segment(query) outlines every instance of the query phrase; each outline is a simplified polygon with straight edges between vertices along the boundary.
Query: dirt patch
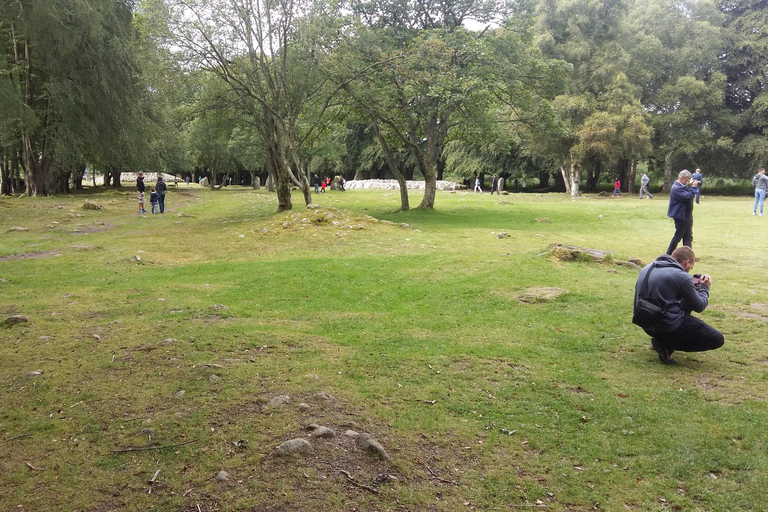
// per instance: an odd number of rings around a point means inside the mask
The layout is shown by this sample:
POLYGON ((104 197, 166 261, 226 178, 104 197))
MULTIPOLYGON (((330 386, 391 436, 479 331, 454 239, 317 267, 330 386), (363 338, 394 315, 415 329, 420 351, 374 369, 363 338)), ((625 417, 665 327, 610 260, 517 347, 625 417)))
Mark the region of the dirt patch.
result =
POLYGON ((77 235, 104 232, 109 231, 110 227, 106 225, 94 225, 90 226, 81 226, 74 229, 69 234, 77 235))
POLYGON ((539 303, 548 302, 555 299, 561 295, 568 293, 567 290, 553 287, 530 287, 517 296, 517 298, 520 302, 532 304, 539 303))
POLYGON ((50 250, 48 251, 30 252, 10 255, 2 257, 0 257, 0 261, 10 261, 26 259, 42 259, 52 257, 57 255, 61 252, 58 250, 50 250))

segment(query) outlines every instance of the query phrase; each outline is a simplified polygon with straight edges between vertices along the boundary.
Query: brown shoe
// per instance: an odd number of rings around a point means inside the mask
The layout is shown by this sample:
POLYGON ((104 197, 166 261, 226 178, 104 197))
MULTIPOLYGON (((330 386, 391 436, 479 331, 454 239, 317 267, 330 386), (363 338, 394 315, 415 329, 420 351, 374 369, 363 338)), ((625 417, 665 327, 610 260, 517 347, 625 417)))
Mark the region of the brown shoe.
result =
POLYGON ((669 356, 673 353, 662 345, 663 344, 654 338, 651 339, 652 348, 657 352, 659 359, 663 364, 672 365, 678 364, 677 362, 669 356))

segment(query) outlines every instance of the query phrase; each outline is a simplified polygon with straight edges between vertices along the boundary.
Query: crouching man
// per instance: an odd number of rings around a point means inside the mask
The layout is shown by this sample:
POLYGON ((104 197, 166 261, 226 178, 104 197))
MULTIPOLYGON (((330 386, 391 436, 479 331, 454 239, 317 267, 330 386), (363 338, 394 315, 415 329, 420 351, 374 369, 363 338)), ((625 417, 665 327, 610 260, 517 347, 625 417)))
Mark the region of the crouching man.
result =
POLYGON ((635 306, 642 299, 651 299, 661 306, 661 312, 651 326, 642 328, 651 338, 651 344, 663 364, 677 364, 670 356, 675 350, 689 352, 705 351, 720 348, 724 343, 724 335, 703 321, 691 315, 692 311, 701 312, 705 310, 708 304, 709 292, 712 282, 709 274, 694 278, 689 273, 694 265, 695 257, 693 251, 689 247, 683 246, 674 250, 670 256, 666 255, 659 256, 656 260, 642 269, 637 282, 635 292, 635 306))

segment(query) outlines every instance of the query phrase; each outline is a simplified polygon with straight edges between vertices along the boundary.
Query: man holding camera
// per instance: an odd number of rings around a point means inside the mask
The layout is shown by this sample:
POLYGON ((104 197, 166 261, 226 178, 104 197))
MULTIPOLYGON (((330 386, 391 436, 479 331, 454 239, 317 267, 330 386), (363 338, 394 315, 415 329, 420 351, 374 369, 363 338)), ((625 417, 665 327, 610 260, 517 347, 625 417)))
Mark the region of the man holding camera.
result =
POLYGON ((671 255, 682 239, 684 246, 692 247, 693 205, 693 200, 696 195, 700 183, 692 179, 691 173, 687 170, 682 170, 679 174, 678 178, 671 187, 669 204, 667 216, 673 219, 675 223, 675 233, 666 252, 667 255, 671 255))
POLYGON ((650 299, 661 306, 661 311, 652 325, 642 328, 651 338, 652 347, 657 353, 660 361, 665 364, 677 364, 670 356, 676 350, 690 352, 713 350, 721 347, 724 343, 724 335, 700 319, 691 315, 692 311, 701 312, 705 310, 708 304, 709 292, 712 283, 710 275, 688 274, 694 265, 695 256, 691 248, 683 246, 674 250, 671 256, 663 254, 642 270, 637 281, 635 293, 635 308, 642 299, 650 299))

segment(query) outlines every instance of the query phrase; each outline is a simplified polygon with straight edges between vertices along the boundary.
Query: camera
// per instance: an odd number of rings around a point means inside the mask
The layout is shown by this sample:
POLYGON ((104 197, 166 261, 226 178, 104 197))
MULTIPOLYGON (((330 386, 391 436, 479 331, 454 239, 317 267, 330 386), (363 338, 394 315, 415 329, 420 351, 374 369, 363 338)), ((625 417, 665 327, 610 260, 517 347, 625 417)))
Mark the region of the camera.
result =
POLYGON ((693 275, 693 284, 697 291, 701 289, 702 284, 701 283, 702 274, 697 273, 693 275))

